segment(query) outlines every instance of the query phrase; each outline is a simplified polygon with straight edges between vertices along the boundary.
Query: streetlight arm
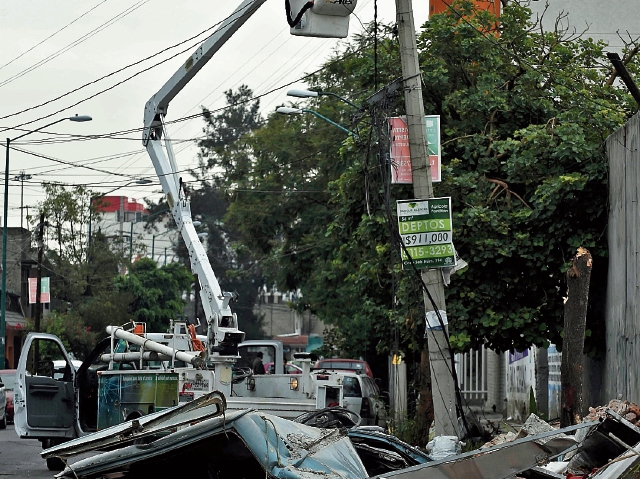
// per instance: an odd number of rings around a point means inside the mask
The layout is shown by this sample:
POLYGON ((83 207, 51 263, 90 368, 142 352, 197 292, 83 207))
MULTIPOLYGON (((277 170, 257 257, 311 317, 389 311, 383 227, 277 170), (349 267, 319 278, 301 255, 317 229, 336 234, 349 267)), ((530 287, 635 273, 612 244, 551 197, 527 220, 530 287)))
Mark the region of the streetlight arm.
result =
POLYGON ((38 128, 29 131, 12 139, 7 139, 7 146, 11 142, 31 134, 42 130, 48 127, 61 122, 68 120, 76 122, 81 122, 90 121, 93 119, 89 116, 85 115, 77 116, 61 118, 50 123, 44 125, 38 128))
POLYGON ((346 103, 355 108, 360 109, 360 107, 354 103, 347 99, 337 94, 332 92, 318 91, 307 90, 301 89, 292 89, 287 92, 287 95, 300 98, 314 98, 320 95, 327 95, 332 96, 346 103))
POLYGON ((300 111, 312 114, 336 127, 350 135, 356 139, 358 139, 358 135, 339 124, 333 121, 314 110, 307 109, 303 108, 304 109, 300 109, 300 111))
POLYGON ((321 92, 316 92, 320 95, 327 95, 332 96, 346 103, 355 108, 360 109, 360 107, 354 103, 347 99, 343 97, 332 92, 327 92, 319 91, 321 92))

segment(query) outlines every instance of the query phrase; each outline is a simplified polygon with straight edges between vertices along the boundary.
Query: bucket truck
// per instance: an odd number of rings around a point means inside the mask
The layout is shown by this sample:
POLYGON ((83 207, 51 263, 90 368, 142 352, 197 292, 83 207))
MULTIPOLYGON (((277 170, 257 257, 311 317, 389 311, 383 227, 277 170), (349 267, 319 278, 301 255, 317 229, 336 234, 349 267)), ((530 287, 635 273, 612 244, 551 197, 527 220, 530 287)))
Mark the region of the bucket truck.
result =
MULTIPOLYGON (((71 358, 58 338, 44 333, 32 333, 27 337, 19 363, 15 396, 15 427, 19 437, 40 439, 45 447, 97 430, 116 422, 133 420, 135 416, 174 405, 195 395, 217 390, 227 397, 231 397, 233 378, 232 367, 238 358, 238 345, 245 339, 230 305, 236 297, 234 293, 222 291, 197 234, 192 220, 188 190, 180 174, 165 123, 169 103, 190 81, 237 30, 264 4, 266 0, 244 0, 208 39, 204 41, 147 103, 144 110, 143 143, 150 156, 171 212, 188 250, 192 272, 197 275, 207 328, 204 352, 194 348, 195 341, 191 339, 181 347, 176 345, 185 323, 175 323, 167 341, 136 332, 136 324, 129 330, 112 326, 108 328, 109 337, 88 357, 77 371, 72 366, 71 358), (67 364, 56 372, 55 363, 67 364), (160 366, 155 370, 149 368, 150 362, 160 366)), ((349 18, 358 0, 285 0, 287 19, 293 35, 342 38, 347 35, 349 18)), ((307 403, 316 401, 309 395, 307 403)))

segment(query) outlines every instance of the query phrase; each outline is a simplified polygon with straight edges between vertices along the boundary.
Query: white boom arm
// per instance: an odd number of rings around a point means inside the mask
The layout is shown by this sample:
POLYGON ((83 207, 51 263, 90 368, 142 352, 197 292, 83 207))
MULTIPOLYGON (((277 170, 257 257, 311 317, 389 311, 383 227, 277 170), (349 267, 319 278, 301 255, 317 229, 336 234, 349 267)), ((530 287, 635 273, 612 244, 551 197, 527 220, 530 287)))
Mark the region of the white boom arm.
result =
MULTIPOLYGON (((192 222, 188 193, 179 176, 176 162, 164 121, 169 103, 203 67, 231 36, 264 4, 266 0, 243 0, 239 6, 206 41, 202 43, 183 65, 145 105, 143 141, 152 160, 177 226, 181 232, 189 252, 192 270, 197 275, 201 285, 201 296, 208 326, 208 339, 207 346, 210 359, 219 364, 232 361, 237 354, 237 345, 244 339, 244 333, 239 330, 236 317, 229 308, 229 301, 235 296, 222 292, 192 222), (161 140, 164 136, 164 146, 161 140)), ((358 0, 329 0, 316 2, 312 0, 285 0, 288 21, 295 35, 342 38, 347 36, 349 18, 358 0)))
POLYGON ((192 221, 189 196, 179 176, 174 153, 167 132, 164 120, 170 102, 202 68, 232 35, 249 19, 266 0, 244 0, 241 4, 206 41, 202 43, 183 65, 171 78, 145 105, 143 141, 152 160, 176 224, 182 235, 189 253, 192 271, 196 274, 201 286, 201 297, 208 327, 208 338, 207 345, 209 356, 224 362, 223 357, 235 357, 237 353, 237 346, 244 338, 244 333, 238 329, 237 318, 231 311, 229 303, 235 296, 230 293, 222 292, 194 226, 192 221))

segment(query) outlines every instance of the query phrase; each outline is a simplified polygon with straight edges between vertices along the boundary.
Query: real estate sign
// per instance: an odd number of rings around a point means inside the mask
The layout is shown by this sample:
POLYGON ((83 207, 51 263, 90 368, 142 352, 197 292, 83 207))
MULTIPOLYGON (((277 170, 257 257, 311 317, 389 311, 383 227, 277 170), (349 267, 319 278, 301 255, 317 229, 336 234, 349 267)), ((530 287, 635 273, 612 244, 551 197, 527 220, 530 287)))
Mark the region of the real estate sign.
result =
POLYGON ((416 268, 423 268, 453 267, 456 263, 452 237, 451 199, 448 197, 423 200, 397 200, 397 210, 399 230, 404 247, 401 251, 403 269, 410 269, 412 260, 416 268))
MULTIPOLYGON (((394 117, 389 118, 390 138, 390 150, 392 183, 405 184, 412 184, 412 168, 410 154, 408 128, 405 117, 394 117)), ((441 182, 441 176, 440 119, 439 115, 427 115, 425 117, 427 144, 432 182, 441 182)))

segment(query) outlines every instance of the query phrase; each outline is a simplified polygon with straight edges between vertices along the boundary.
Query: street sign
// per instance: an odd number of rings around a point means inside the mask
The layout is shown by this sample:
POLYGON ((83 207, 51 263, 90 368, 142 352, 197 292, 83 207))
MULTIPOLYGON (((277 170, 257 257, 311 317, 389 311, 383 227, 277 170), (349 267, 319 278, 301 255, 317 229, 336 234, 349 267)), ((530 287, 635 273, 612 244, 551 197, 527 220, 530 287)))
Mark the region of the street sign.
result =
MULTIPOLYGON (((391 143, 390 148, 391 167, 392 183, 401 184, 412 184, 412 174, 407 124, 405 117, 391 117, 389 121, 391 143)), ((440 115, 426 115, 425 117, 427 144, 432 182, 441 182, 441 177, 440 115)))
POLYGON ((415 267, 420 269, 444 267, 452 267, 456 264, 452 235, 451 199, 447 197, 424 200, 401 200, 397 201, 398 224, 402 242, 406 248, 401 250, 403 269, 411 269, 411 258, 415 267))

